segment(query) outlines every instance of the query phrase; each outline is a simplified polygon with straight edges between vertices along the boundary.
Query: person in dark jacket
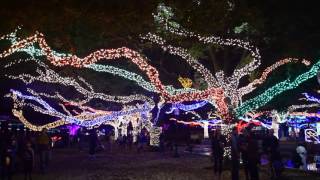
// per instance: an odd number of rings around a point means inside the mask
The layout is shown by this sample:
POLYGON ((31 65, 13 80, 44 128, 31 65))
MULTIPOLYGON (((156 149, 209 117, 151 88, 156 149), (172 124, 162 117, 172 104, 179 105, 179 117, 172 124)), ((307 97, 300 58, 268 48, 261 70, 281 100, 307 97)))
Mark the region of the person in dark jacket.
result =
POLYGON ((9 132, 4 130, 1 130, 0 135, 0 161, 1 177, 0 175, 1 180, 11 180, 12 178, 12 157, 11 136, 9 132))
POLYGON ((235 127, 234 127, 232 132, 231 141, 231 152, 232 170, 232 180, 238 180, 239 178, 239 172, 240 160, 239 143, 238 129, 235 127))
POLYGON ((268 134, 265 139, 264 137, 263 144, 263 149, 265 153, 269 156, 269 160, 272 161, 273 159, 273 154, 275 154, 277 150, 278 152, 279 142, 277 138, 274 134, 274 130, 272 129, 271 128, 268 132, 268 134))
POLYGON ((28 180, 32 180, 32 172, 34 165, 35 161, 34 160, 34 150, 33 150, 31 142, 27 142, 25 147, 23 151, 23 157, 24 173, 25 180, 30 179, 28 180))
POLYGON ((214 164, 214 173, 220 180, 221 176, 223 164, 223 162, 224 148, 226 144, 226 140, 224 136, 221 134, 220 129, 216 129, 212 138, 212 152, 214 164))
POLYGON ((256 138, 253 132, 251 131, 249 132, 248 141, 248 149, 247 147, 248 155, 248 165, 250 177, 250 180, 259 180, 258 166, 259 160, 258 147, 258 143, 256 138))
POLYGON ((248 157, 248 131, 245 129, 244 128, 241 132, 241 134, 239 136, 239 147, 241 155, 241 158, 242 160, 245 173, 246 180, 249 180, 249 174, 248 157))
POLYGON ((91 129, 90 131, 89 140, 89 154, 90 158, 93 158, 94 160, 96 151, 97 145, 97 143, 98 139, 97 134, 95 129, 91 129))
POLYGON ((269 129, 268 134, 264 139, 263 141, 263 145, 264 153, 266 153, 270 162, 270 168, 272 176, 272 178, 277 178, 280 176, 282 168, 281 156, 279 150, 279 142, 277 138, 274 134, 274 130, 273 129, 269 129))
POLYGON ((42 173, 45 173, 47 170, 49 164, 50 154, 50 138, 47 132, 47 129, 43 129, 40 134, 37 138, 37 144, 39 153, 40 163, 40 169, 42 173))

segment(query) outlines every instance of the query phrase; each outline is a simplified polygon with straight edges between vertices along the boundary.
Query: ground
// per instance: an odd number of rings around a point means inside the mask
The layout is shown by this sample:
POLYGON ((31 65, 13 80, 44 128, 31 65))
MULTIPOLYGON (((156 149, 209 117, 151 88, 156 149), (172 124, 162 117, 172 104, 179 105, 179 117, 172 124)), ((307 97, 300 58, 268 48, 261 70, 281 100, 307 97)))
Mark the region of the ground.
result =
MULTIPOLYGON (((52 159, 48 171, 44 174, 39 173, 36 166, 36 171, 33 176, 33 180, 213 180, 214 176, 212 168, 212 163, 209 157, 200 155, 192 154, 183 151, 184 148, 180 148, 180 156, 176 158, 172 156, 172 152, 161 153, 157 152, 144 152, 138 153, 134 148, 125 150, 114 147, 113 151, 107 150, 98 152, 95 159, 90 159, 86 151, 80 152, 76 148, 64 149, 57 149, 52 151, 52 159)), ((310 174, 306 174, 302 172, 286 170, 284 174, 286 177, 281 179, 305 179, 320 180, 320 176, 310 174)), ((266 168, 262 167, 260 171, 260 179, 268 179, 266 168)), ((225 170, 221 179, 231 179, 229 170, 225 170)), ((14 176, 14 179, 23 179, 22 173, 14 176)), ((244 179, 242 170, 240 179, 244 179)))

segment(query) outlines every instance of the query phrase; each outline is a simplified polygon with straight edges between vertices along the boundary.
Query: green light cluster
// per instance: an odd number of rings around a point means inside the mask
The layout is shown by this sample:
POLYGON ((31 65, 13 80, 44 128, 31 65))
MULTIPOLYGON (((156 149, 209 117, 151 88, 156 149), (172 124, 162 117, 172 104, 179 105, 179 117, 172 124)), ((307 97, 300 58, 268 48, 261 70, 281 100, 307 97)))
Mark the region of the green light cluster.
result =
POLYGON ((288 90, 293 89, 297 87, 302 83, 315 76, 316 76, 320 68, 320 60, 315 64, 314 64, 310 70, 300 75, 293 81, 291 81, 288 79, 279 83, 268 89, 263 93, 254 98, 251 99, 246 101, 240 106, 236 109, 236 116, 238 117, 250 111, 255 110, 262 106, 266 104, 278 95, 288 90))

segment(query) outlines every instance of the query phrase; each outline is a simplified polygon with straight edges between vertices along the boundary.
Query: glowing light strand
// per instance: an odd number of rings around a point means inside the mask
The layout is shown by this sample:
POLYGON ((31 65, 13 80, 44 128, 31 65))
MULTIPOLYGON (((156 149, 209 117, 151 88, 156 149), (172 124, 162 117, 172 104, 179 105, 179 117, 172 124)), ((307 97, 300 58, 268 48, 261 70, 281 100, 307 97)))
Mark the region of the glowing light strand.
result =
POLYGON ((34 36, 31 36, 25 39, 20 41, 13 45, 6 51, 0 54, 0 58, 6 57, 13 53, 18 49, 32 44, 37 42, 49 61, 55 65, 60 66, 69 65, 77 67, 82 67, 86 65, 92 64, 102 59, 114 59, 122 57, 125 57, 129 59, 138 66, 141 70, 145 72, 150 80, 155 86, 159 93, 169 102, 175 102, 193 100, 197 100, 206 99, 210 96, 217 101, 218 109, 222 111, 223 114, 227 114, 227 107, 223 100, 223 90, 216 88, 212 88, 200 93, 186 93, 172 96, 167 92, 159 79, 159 74, 157 70, 153 67, 147 64, 140 54, 128 48, 123 47, 116 49, 102 49, 94 52, 83 58, 80 58, 74 55, 72 56, 61 57, 53 55, 51 48, 47 44, 44 39, 43 34, 37 32, 34 36))
POLYGON ((286 91, 297 87, 302 83, 315 76, 319 70, 320 62, 319 60, 316 64, 314 64, 310 70, 298 76, 292 81, 288 79, 277 84, 268 89, 263 93, 252 99, 248 100, 236 109, 236 115, 239 116, 246 113, 247 112, 258 108, 267 103, 276 96, 286 91))
POLYGON ((316 102, 320 104, 320 99, 308 94, 309 93, 302 93, 308 101, 316 102))
MULTIPOLYGON (((66 86, 71 86, 73 87, 87 99, 80 101, 79 104, 84 104, 88 102, 92 99, 100 99, 106 101, 111 101, 121 103, 126 103, 131 102, 137 100, 146 101, 150 103, 148 104, 154 104, 152 99, 149 98, 143 95, 120 96, 112 96, 101 93, 97 93, 93 90, 92 86, 83 79, 81 80, 88 88, 89 86, 89 90, 83 87, 74 79, 67 77, 62 77, 43 63, 35 59, 33 59, 38 65, 44 69, 42 72, 39 68, 36 72, 40 75, 38 76, 33 76, 29 74, 21 74, 17 76, 9 75, 5 75, 8 77, 12 79, 19 79, 23 81, 24 83, 29 84, 35 81, 45 82, 50 83, 57 83, 66 86)), ((13 65, 13 63, 12 62, 11 64, 6 67, 9 67, 13 65)), ((61 98, 61 94, 59 97, 61 98)))
MULTIPOLYGON (((270 66, 265 69, 262 73, 261 77, 258 79, 256 79, 252 82, 246 86, 239 89, 238 88, 238 93, 240 97, 240 98, 245 95, 251 92, 255 89, 257 85, 262 84, 267 78, 270 73, 279 67, 288 63, 293 62, 297 62, 300 60, 297 58, 288 58, 281 60, 270 66)), ((310 64, 310 61, 303 59, 301 62, 307 66, 311 65, 310 64)))
POLYGON ((31 100, 36 102, 43 106, 45 108, 43 109, 38 107, 32 104, 28 104, 20 103, 20 107, 22 105, 26 105, 31 107, 36 111, 53 116, 60 117, 58 118, 64 119, 70 123, 74 123, 78 125, 88 127, 97 126, 107 121, 115 119, 119 116, 122 116, 137 113, 147 112, 151 110, 146 104, 141 107, 133 109, 129 109, 125 111, 119 111, 113 112, 106 114, 104 114, 106 113, 94 115, 96 114, 80 114, 85 118, 81 120, 77 118, 72 116, 68 116, 59 112, 53 108, 43 100, 41 98, 32 96, 24 95, 20 92, 15 90, 11 90, 11 91, 13 95, 13 99, 17 100, 16 96, 17 97, 27 100, 31 100), (98 116, 93 118, 92 116, 98 116))

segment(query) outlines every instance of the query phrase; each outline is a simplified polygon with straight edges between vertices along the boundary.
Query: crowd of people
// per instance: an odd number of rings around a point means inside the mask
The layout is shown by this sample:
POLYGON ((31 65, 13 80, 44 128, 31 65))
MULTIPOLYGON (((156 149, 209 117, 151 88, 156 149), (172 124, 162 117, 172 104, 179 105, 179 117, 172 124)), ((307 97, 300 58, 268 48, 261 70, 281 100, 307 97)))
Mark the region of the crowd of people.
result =
MULTIPOLYGON (((274 132, 271 128, 266 135, 258 137, 254 132, 251 127, 244 128, 239 132, 238 128, 234 126, 232 133, 229 144, 226 139, 219 128, 214 130, 211 138, 212 146, 212 155, 214 166, 214 173, 216 178, 220 180, 221 176, 222 170, 224 166, 224 156, 226 156, 226 147, 229 145, 231 146, 231 175, 233 180, 238 180, 239 178, 240 162, 242 162, 242 166, 244 171, 245 179, 248 180, 259 180, 259 164, 268 166, 269 172, 271 179, 277 179, 281 178, 281 174, 284 168, 284 165, 279 148, 279 142, 278 138, 274 134, 274 132), (258 140, 262 140, 262 144, 259 145, 258 140)), ((306 163, 307 152, 305 146, 301 142, 293 152, 292 157, 292 162, 294 167, 302 169, 307 171, 307 161, 306 163)))
MULTIPOLYGON (((243 168, 246 180, 259 180, 259 164, 268 164, 270 171, 271 178, 276 179, 281 177, 281 173, 284 167, 279 148, 279 142, 272 129, 268 131, 267 135, 257 137, 251 127, 244 128, 240 131, 235 127, 232 132, 231 136, 227 139, 221 132, 219 128, 215 129, 211 135, 212 154, 212 158, 214 165, 214 173, 216 178, 220 179, 223 170, 227 164, 225 160, 226 154, 230 150, 231 159, 231 174, 233 180, 239 180, 239 170, 243 168), (257 142, 262 139, 262 143, 257 142)), ((1 179, 10 180, 15 173, 23 171, 25 179, 32 179, 32 174, 34 170, 43 173, 47 172, 49 163, 51 156, 51 149, 54 143, 54 138, 50 137, 46 129, 40 132, 24 131, 14 133, 3 127, 0 133, 0 161, 1 179)), ((135 138, 132 131, 128 131, 127 135, 121 135, 116 138, 113 130, 105 131, 104 135, 99 137, 97 129, 93 129, 84 131, 80 129, 75 136, 59 134, 66 140, 61 140, 66 148, 77 144, 80 151, 84 150, 83 144, 87 144, 88 153, 90 159, 95 159, 95 154, 100 149, 112 152, 113 147, 117 145, 117 149, 128 150, 132 150, 139 153, 151 148, 149 145, 150 139, 150 135, 146 130, 142 130, 135 138)), ((187 149, 192 153, 192 135, 189 129, 173 124, 161 133, 159 139, 160 140, 158 150, 163 153, 167 148, 172 151, 174 157, 179 157, 178 150, 178 146, 182 144, 186 145, 187 149)), ((292 160, 294 167, 307 170, 307 152, 305 147, 300 143, 293 153, 292 160)))
POLYGON ((41 173, 45 173, 47 169, 49 163, 50 155, 50 139, 47 133, 46 129, 39 133, 30 132, 26 133, 25 131, 17 132, 12 132, 5 128, 2 128, 0 134, 0 159, 1 161, 0 165, 1 175, 1 179, 6 180, 11 180, 15 173, 19 171, 23 171, 25 180, 29 179, 30 180, 32 179, 32 173, 34 169, 36 164, 39 169, 41 173))

